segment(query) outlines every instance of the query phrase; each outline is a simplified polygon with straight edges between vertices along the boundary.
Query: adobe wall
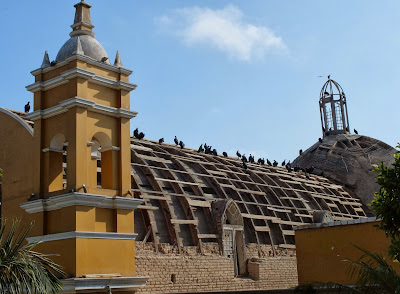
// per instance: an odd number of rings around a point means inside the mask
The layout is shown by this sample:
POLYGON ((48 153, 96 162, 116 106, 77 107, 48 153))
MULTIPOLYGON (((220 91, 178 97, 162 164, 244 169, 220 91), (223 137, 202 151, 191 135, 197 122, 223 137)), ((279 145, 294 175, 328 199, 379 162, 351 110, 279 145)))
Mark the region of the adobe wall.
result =
MULTIPOLYGON (((205 254, 201 255, 197 253, 197 248, 193 247, 184 247, 184 254, 177 254, 176 249, 168 244, 160 244, 160 249, 159 253, 154 252, 153 244, 140 242, 136 242, 136 274, 150 277, 145 287, 141 288, 137 293, 178 293, 208 291, 218 291, 250 289, 283 289, 295 286, 297 285, 297 278, 296 257, 294 251, 289 251, 281 252, 280 256, 257 258, 248 259, 248 269, 249 275, 245 277, 235 278, 233 260, 220 255, 217 243, 203 243, 205 254)), ((251 255, 252 248, 248 248, 248 254, 251 255)))

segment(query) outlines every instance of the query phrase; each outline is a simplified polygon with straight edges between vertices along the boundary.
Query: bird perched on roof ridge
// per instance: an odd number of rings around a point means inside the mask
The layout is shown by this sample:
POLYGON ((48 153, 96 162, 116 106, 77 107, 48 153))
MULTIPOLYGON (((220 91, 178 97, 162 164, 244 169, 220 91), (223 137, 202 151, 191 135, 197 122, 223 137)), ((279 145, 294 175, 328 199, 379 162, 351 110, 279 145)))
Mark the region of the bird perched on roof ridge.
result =
POLYGON ((245 169, 249 168, 248 167, 245 161, 242 161, 243 164, 243 168, 245 169))
POLYGON ((177 136, 175 136, 174 141, 176 145, 179 145, 179 140, 178 142, 177 136))
POLYGON ((354 133, 357 134, 358 134, 358 132, 355 128, 354 130, 354 133))
POLYGON ((238 150, 236 153, 236 154, 238 157, 239 158, 243 157, 242 156, 239 152, 238 150))
POLYGON ((285 166, 286 164, 286 160, 284 160, 281 164, 281 166, 285 166))
POLYGON ((272 165, 275 167, 279 164, 278 163, 275 159, 272 165))
POLYGON ((246 156, 244 155, 246 154, 243 154, 241 159, 242 159, 243 162, 247 162, 248 161, 246 156))
POLYGON ((269 160, 270 159, 267 159, 267 163, 270 167, 272 164, 269 160))
POLYGON ((319 143, 322 143, 324 141, 320 138, 318 138, 319 143))
POLYGON ((198 153, 203 152, 204 151, 203 144, 201 144, 198 149, 198 153))
POLYGON ((222 153, 224 157, 228 157, 227 151, 226 153, 225 151, 222 153))
POLYGON ((216 149, 213 149, 212 152, 213 155, 217 156, 218 154, 216 149))
POLYGON ((304 152, 303 151, 301 148, 299 151, 299 155, 300 155, 304 152))
POLYGON ((159 144, 165 143, 164 142, 164 138, 160 138, 158 142, 159 142, 159 144))
POLYGON ((140 140, 144 138, 145 136, 146 135, 142 132, 140 132, 138 136, 139 141, 140 140))
POLYGON ((179 145, 181 148, 182 150, 184 148, 185 144, 181 141, 179 141, 179 145))
POLYGON ((28 113, 30 110, 30 103, 28 100, 28 102, 25 106, 25 113, 28 113))
POLYGON ((309 167, 305 169, 306 173, 312 173, 314 169, 314 166, 310 166, 312 167, 309 167))
POLYGON ((139 133, 138 128, 136 128, 133 133, 134 137, 137 138, 138 138, 139 133))
POLYGON ((250 163, 254 163, 254 155, 253 157, 250 153, 249 157, 249 161, 250 163))

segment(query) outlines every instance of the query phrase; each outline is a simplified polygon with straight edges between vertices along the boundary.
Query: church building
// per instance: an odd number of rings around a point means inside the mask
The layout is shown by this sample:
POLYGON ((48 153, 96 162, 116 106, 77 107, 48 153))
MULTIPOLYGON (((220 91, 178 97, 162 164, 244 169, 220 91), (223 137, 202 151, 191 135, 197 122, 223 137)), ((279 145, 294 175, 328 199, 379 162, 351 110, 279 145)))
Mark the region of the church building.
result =
MULTIPOLYGON (((290 288, 298 284, 294 228, 304 225, 368 218, 371 214, 359 195, 362 183, 341 181, 334 168, 324 174, 320 159, 332 155, 355 154, 352 149, 375 154, 376 160, 394 153, 394 149, 379 141, 350 134, 344 93, 341 88, 322 95, 321 108, 323 139, 299 156, 294 164, 284 166, 251 160, 244 163, 241 159, 131 136, 130 124, 137 114, 130 106, 130 93, 137 87, 129 79, 132 71, 123 67, 119 52, 113 63, 101 44, 96 40, 90 13, 91 6, 82 0, 77 4, 70 37, 59 51, 53 62, 46 51, 40 68, 31 71, 34 81, 25 88, 34 94, 33 110, 29 113, 0 108, 0 166, 3 170, 1 189, 1 218, 19 218, 36 223, 27 242, 41 242, 37 249, 44 253, 55 254, 54 261, 60 264, 69 276, 63 278, 64 293, 185 293, 192 292, 290 288)), ((336 168, 342 173, 341 161, 335 159, 336 168)), ((329 78, 328 86, 338 84, 329 78)))

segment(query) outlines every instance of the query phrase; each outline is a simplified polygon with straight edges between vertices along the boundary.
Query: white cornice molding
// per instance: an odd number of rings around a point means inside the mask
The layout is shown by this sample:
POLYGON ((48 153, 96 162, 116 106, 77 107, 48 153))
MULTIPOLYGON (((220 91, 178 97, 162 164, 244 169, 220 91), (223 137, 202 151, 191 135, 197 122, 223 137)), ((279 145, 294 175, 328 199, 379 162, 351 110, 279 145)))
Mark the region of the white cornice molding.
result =
POLYGON ((129 292, 138 290, 138 288, 144 286, 149 278, 144 276, 128 276, 126 277, 113 277, 79 278, 72 278, 61 280, 63 284, 63 291, 60 293, 66 293, 70 294, 75 293, 89 293, 93 292, 100 293, 98 292, 110 293, 109 290, 113 292, 129 292))
POLYGON ((51 211, 60 209, 65 207, 74 206, 84 206, 104 208, 113 209, 118 209, 135 210, 143 201, 139 199, 115 196, 115 197, 86 193, 71 192, 66 194, 51 197, 47 199, 40 199, 23 203, 19 205, 23 209, 28 213, 36 213, 44 211, 51 211))
POLYGON ((35 76, 42 73, 46 73, 63 66, 69 63, 70 61, 77 60, 83 61, 95 66, 115 72, 124 74, 129 76, 134 72, 128 69, 118 67, 110 64, 110 65, 93 59, 90 57, 82 55, 74 55, 61 62, 58 63, 54 66, 44 68, 44 69, 40 68, 35 70, 30 73, 34 76, 35 76))
POLYGON ((97 75, 93 72, 89 71, 79 68, 74 68, 63 72, 58 76, 43 82, 40 81, 30 85, 26 86, 26 89, 34 93, 40 91, 46 91, 64 84, 68 83, 72 79, 77 78, 77 77, 86 79, 90 82, 96 84, 110 88, 120 90, 131 91, 136 89, 137 85, 127 82, 119 80, 115 80, 111 79, 101 76, 97 75))
POLYGON ((23 125, 23 126, 32 136, 34 135, 33 130, 33 128, 23 119, 19 116, 15 114, 12 112, 0 107, 0 112, 5 114, 8 115, 16 120, 23 125))
POLYGON ((126 233, 104 232, 96 232, 74 231, 66 232, 61 233, 51 234, 40 236, 29 237, 25 239, 27 239, 28 243, 40 243, 54 241, 69 239, 102 239, 125 240, 135 240, 137 235, 136 233, 126 233))
POLYGON ((129 110, 118 108, 111 107, 102 105, 92 101, 78 97, 73 97, 59 103, 59 104, 51 107, 44 110, 37 110, 33 112, 26 115, 26 118, 34 121, 40 119, 46 119, 63 113, 74 107, 80 107, 88 109, 90 111, 98 113, 107 115, 118 118, 125 118, 130 119, 134 118, 137 114, 137 112, 129 110))
POLYGON ((44 153, 48 152, 52 151, 50 152, 64 153, 64 150, 55 149, 48 147, 47 148, 43 148, 42 151, 44 153))
POLYGON ((112 146, 107 146, 109 147, 101 148, 100 147, 99 152, 103 152, 111 150, 114 151, 120 151, 120 147, 112 146))

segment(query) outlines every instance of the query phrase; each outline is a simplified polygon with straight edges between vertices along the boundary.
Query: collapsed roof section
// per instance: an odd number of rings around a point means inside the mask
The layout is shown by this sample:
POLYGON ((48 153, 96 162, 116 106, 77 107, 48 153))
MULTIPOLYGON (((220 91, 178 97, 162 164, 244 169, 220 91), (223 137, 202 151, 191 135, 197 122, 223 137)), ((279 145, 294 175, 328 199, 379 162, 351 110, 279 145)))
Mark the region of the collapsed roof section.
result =
POLYGON ((236 206, 239 212, 237 218, 242 218, 245 243, 264 244, 282 248, 294 248, 294 226, 300 226, 307 223, 322 222, 320 218, 321 212, 327 214, 331 220, 348 220, 367 216, 361 202, 341 186, 333 183, 326 178, 314 175, 309 176, 302 172, 288 172, 286 168, 248 163, 248 168, 244 169, 241 160, 236 158, 210 155, 168 144, 159 144, 155 141, 131 139, 131 167, 132 190, 134 197, 143 199, 144 203, 135 214, 135 232, 139 234, 136 241, 153 242, 157 251, 158 243, 167 243, 177 245, 179 253, 186 246, 198 246, 201 253, 204 242, 218 242, 222 247, 221 228, 224 224, 233 225, 229 217, 224 217, 224 207, 218 211, 218 207, 236 206))

